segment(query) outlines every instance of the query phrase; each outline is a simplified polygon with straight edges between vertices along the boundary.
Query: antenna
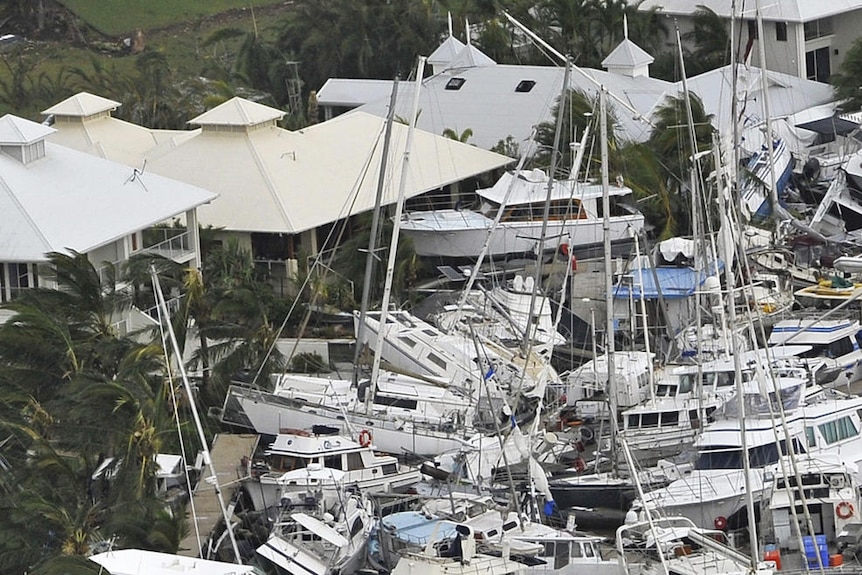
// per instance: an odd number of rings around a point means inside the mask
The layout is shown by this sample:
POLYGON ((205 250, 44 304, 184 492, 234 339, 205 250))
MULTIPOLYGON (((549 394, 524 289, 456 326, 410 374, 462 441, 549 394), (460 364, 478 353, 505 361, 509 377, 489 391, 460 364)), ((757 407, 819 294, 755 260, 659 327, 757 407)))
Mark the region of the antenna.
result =
POLYGON ((145 158, 140 169, 134 167, 132 173, 127 179, 124 183, 124 185, 134 181, 138 181, 143 188, 148 192, 148 189, 141 178, 144 173, 146 167, 147 161, 145 158))

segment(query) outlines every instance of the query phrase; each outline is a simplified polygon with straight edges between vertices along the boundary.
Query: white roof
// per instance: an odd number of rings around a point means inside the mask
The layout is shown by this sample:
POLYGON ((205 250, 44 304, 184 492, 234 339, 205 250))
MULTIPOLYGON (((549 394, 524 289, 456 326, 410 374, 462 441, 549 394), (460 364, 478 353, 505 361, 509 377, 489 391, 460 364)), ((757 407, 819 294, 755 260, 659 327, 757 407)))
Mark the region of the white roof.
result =
POLYGON ((47 142, 46 156, 25 165, 10 156, 0 153, 0 211, 3 215, 3 224, 0 228, 0 261, 15 262, 29 262, 44 261, 46 252, 66 252, 71 249, 81 253, 87 253, 135 231, 147 228, 214 199, 216 195, 203 189, 166 178, 147 170, 137 175, 130 167, 47 142))
POLYGON ((140 168, 146 155, 163 146, 169 147, 182 140, 194 135, 197 131, 161 130, 153 130, 115 118, 106 113, 118 108, 119 103, 83 91, 45 110, 43 115, 53 115, 55 132, 48 137, 51 142, 103 158, 140 168))
POLYGON ((318 92, 318 103, 322 100, 329 106, 338 106, 350 108, 355 108, 369 101, 385 97, 391 93, 393 82, 389 80, 374 80, 364 79, 350 80, 334 78, 328 80, 318 92))
POLYGON ((652 56, 629 39, 625 38, 602 62, 602 66, 607 69, 619 67, 636 67, 652 63, 654 59, 652 56))
MULTIPOLYGON (((253 129, 224 131, 205 127, 201 133, 149 159, 148 168, 160 174, 196 184, 219 193, 219 200, 198 210, 200 223, 235 231, 299 233, 373 208, 377 186, 377 168, 380 164, 384 119, 364 113, 343 115, 294 133, 266 123, 253 129)), ((479 148, 416 130, 414 138, 406 196, 411 197, 507 164, 511 159, 479 148)), ((383 204, 392 204, 396 199, 408 126, 394 122, 383 204)), ((224 113, 223 120, 236 123, 224 113)))
POLYGON ((435 49, 427 59, 428 63, 433 66, 446 65, 450 63, 465 46, 465 44, 453 36, 449 35, 443 43, 435 49))
POLYGON ((89 559, 105 568, 113 575, 174 575, 181 573, 188 575, 237 575, 254 573, 253 567, 170 554, 134 549, 111 551, 93 555, 89 559))
MULTIPOLYGON (((469 128, 473 132, 469 142, 489 150, 510 135, 523 148, 535 125, 552 120, 551 109, 560 95, 564 72, 562 67, 538 66, 494 65, 487 64, 469 67, 451 68, 423 80, 418 128, 440 135, 448 128, 460 133, 469 128), (514 92, 522 80, 536 82, 528 92, 514 92), (464 80, 457 90, 450 82, 454 77, 464 80)), ((641 118, 650 118, 666 96, 678 96, 683 92, 682 85, 646 76, 633 77, 608 71, 576 68, 570 75, 570 86, 594 98, 597 94, 597 85, 604 85, 612 96, 608 101, 622 139, 644 142, 650 136, 651 126, 641 118), (633 113, 618 101, 626 102, 637 113, 633 113)), ((810 107, 827 103, 834 99, 829 85, 770 71, 768 75, 771 113, 774 117, 790 115, 810 107)), ((689 79, 689 89, 702 98, 707 113, 715 116, 715 127, 730 126, 731 67, 727 66, 689 79)), ((651 61, 651 56, 625 40, 605 61, 616 67, 645 65, 651 61)), ((762 117, 759 68, 742 69, 740 85, 749 87, 746 116, 762 117)), ((399 85, 395 114, 408 118, 415 88, 411 82, 399 85)), ((387 114, 390 99, 388 93, 356 109, 383 117, 387 114)), ((352 80, 341 80, 340 89, 346 90, 352 80)), ((329 103, 322 93, 318 98, 322 106, 329 103)))
POLYGON ((30 144, 42 139, 56 131, 53 128, 8 114, 0 118, 0 145, 23 145, 30 144))
POLYGON ((42 112, 43 115, 57 115, 81 117, 86 117, 117 109, 121 104, 115 101, 85 92, 81 92, 58 103, 42 112))
MULTIPOLYGON (((815 106, 826 104, 835 100, 831 85, 816 82, 790 75, 767 70, 767 81, 770 113, 773 118, 786 117, 815 106)), ((688 80, 689 90, 700 97, 707 112, 714 115, 712 124, 727 131, 731 130, 732 82, 733 66, 726 66, 699 75, 688 80)), ((745 120, 744 125, 758 124, 764 118, 761 73, 761 69, 738 64, 737 84, 739 93, 746 95, 746 102, 739 102, 739 112, 745 120)))
MULTIPOLYGON (((862 8, 862 0, 770 0, 762 2, 761 11, 763 20, 795 22, 807 22, 821 18, 842 14, 862 8)), ((639 10, 644 11, 657 7, 660 13, 679 15, 692 15, 700 5, 705 6, 720 16, 730 18, 730 2, 726 0, 645 0, 637 6, 639 10)), ((751 2, 746 5, 746 11, 736 16, 752 20, 755 16, 755 4, 751 2)))
POLYGON ((187 123, 194 125, 207 126, 254 126, 281 119, 285 115, 283 111, 260 104, 239 97, 235 97, 194 118, 187 123))

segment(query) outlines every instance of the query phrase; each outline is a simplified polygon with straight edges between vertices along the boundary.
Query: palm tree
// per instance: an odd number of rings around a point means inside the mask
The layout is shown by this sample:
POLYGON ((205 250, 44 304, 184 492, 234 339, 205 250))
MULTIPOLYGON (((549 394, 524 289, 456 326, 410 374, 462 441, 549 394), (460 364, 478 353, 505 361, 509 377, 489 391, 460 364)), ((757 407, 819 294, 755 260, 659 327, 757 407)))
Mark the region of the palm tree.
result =
MULTIPOLYGON (((654 114, 654 124, 648 143, 664 171, 668 190, 675 193, 690 188, 693 151, 699 152, 709 149, 712 145, 712 136, 715 130, 712 124, 713 115, 705 113, 702 101, 696 94, 690 94, 690 102, 696 143, 692 145, 684 97, 668 97, 657 109, 654 114)), ((679 214, 677 220, 681 224, 678 231, 682 233, 691 233, 687 223, 689 219, 679 214)), ((701 173, 708 173, 707 167, 701 173)))
POLYGON ((140 525, 153 527, 159 510, 155 500, 155 455, 165 444, 166 433, 173 430, 167 392, 163 385, 161 348, 118 335, 113 323, 116 317, 130 305, 131 297, 100 281, 99 274, 83 254, 49 254, 43 277, 57 289, 35 288, 3 307, 14 314, 9 322, 0 325, 0 409, 11 416, 0 419, 0 430, 10 449, 4 449, 4 464, 0 473, 0 486, 7 494, 3 504, 4 520, 0 529, 0 570, 11 572, 37 571, 42 563, 64 555, 86 555, 90 544, 105 531, 131 544, 139 544, 138 531, 124 531, 128 514, 137 517, 140 525), (113 458, 115 466, 108 493, 94 489, 93 472, 107 458, 113 458))

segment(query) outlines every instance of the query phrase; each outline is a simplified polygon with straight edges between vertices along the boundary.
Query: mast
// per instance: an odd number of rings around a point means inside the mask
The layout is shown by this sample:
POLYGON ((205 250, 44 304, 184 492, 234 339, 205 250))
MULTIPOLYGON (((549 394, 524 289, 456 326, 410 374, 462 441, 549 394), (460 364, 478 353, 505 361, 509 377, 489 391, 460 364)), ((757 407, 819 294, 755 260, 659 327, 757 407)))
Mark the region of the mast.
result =
MULTIPOLYGON (((768 93, 768 80, 766 76, 765 58, 765 49, 763 39, 764 35, 760 0, 756 0, 756 24, 758 37, 757 41, 758 45, 758 55, 760 62, 760 73, 761 88, 763 93, 762 97, 763 107, 765 118, 767 152, 770 169, 769 168, 770 201, 772 208, 773 216, 777 216, 777 211, 779 207, 779 202, 776 178, 775 175, 775 157, 773 143, 773 136, 768 93)), ((779 222, 776 217, 776 232, 779 222)))
MULTIPOLYGON (((396 255, 400 231, 407 180, 409 172, 409 162, 418 111, 425 62, 426 58, 422 56, 418 61, 414 91, 414 98, 409 127, 402 162, 399 192, 393 222, 393 227, 383 292, 378 330, 372 367, 371 382, 374 387, 379 376, 381 358, 387 319, 389 302, 391 295, 396 255)), ((367 413, 369 411, 374 390, 370 389, 366 394, 365 400, 367 413)))
MULTIPOLYGON (((611 432, 614 438, 617 434, 617 414, 615 380, 615 362, 613 282, 610 225, 610 206, 608 156, 608 137, 606 90, 603 84, 599 91, 600 113, 600 144, 603 223, 603 241, 605 272, 605 316, 605 339, 608 375, 607 386, 611 432)), ((616 456, 616 440, 611 442, 611 460, 615 469, 617 465, 616 456)))
POLYGON ((559 156, 559 145, 565 113, 571 66, 567 57, 558 111, 547 189, 543 212, 542 226, 538 245, 534 281, 528 310, 527 323, 522 344, 522 351, 526 354, 532 342, 537 324, 534 325, 534 319, 537 293, 541 284, 543 271, 543 243, 546 236, 555 181, 555 172, 559 156))
MULTIPOLYGON (((231 543, 236 563, 242 564, 241 558, 230 517, 227 512, 222 493, 218 480, 218 475, 213 463, 196 405, 194 397, 182 359, 182 355, 171 323, 169 313, 155 268, 151 265, 151 277, 157 302, 160 320, 166 325, 181 377, 198 436, 201 443, 204 462, 208 467, 211 475, 205 481, 214 485, 219 505, 231 543)), ((198 538, 198 547, 199 555, 203 558, 200 542, 198 538)))
MULTIPOLYGON (((388 111, 377 187, 366 261, 359 320, 356 331, 355 338, 356 342, 353 367, 353 385, 358 385, 359 374, 360 344, 363 340, 363 334, 366 329, 365 323, 369 302, 374 264, 376 258, 377 238, 379 231, 379 220, 390 144, 398 84, 397 75, 393 84, 388 111)), ((450 34, 451 32, 451 18, 450 20, 450 34)))

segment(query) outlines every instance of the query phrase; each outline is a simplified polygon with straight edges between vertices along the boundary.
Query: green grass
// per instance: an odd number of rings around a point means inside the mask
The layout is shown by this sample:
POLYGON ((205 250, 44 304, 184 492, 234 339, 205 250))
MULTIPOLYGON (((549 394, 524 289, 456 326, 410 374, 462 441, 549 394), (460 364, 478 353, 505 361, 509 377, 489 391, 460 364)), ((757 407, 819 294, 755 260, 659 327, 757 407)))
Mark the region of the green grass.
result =
POLYGON ((192 22, 199 19, 235 9, 245 9, 282 4, 285 0, 58 0, 65 6, 94 29, 107 36, 127 35, 138 29, 146 31, 184 22, 192 22))

